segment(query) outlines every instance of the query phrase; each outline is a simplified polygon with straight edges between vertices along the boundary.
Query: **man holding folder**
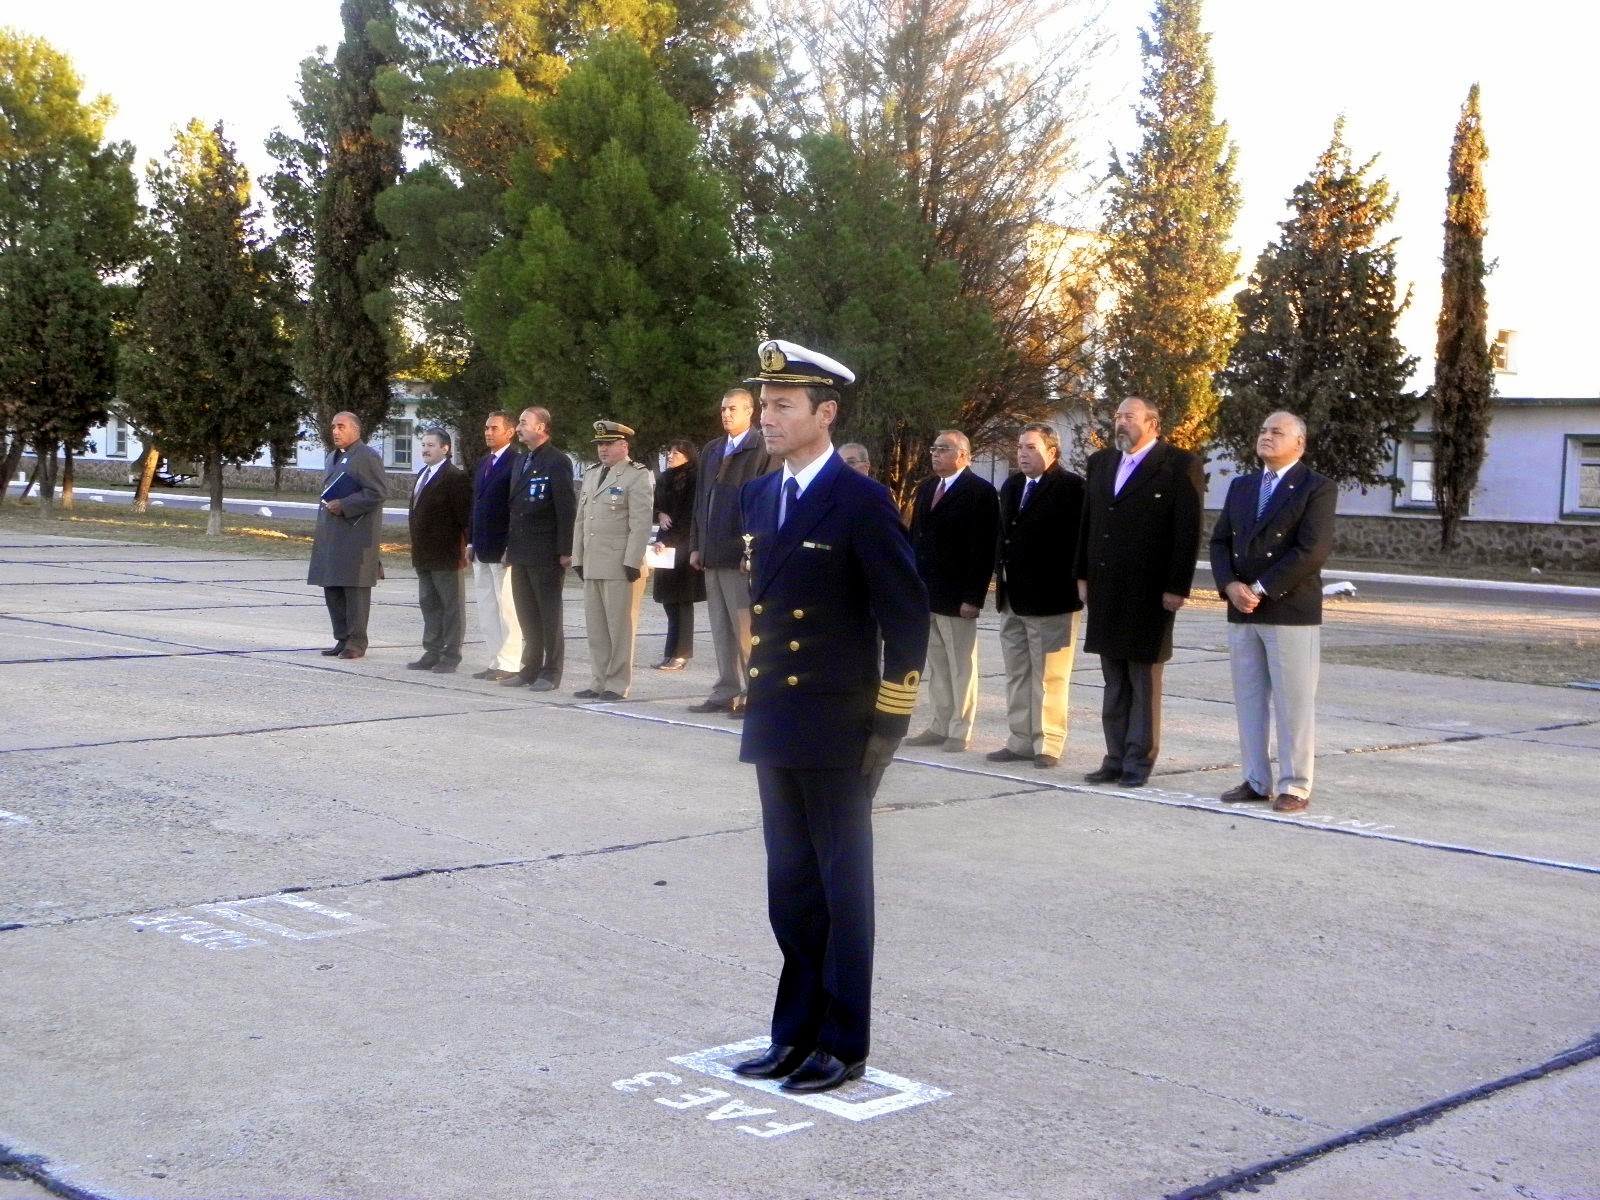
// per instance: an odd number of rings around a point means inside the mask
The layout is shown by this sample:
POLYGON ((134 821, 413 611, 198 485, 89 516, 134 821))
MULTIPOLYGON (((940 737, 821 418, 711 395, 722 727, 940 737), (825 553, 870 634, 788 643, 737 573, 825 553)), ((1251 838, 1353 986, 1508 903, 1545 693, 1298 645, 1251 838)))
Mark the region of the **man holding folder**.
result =
POLYGON ((341 411, 331 421, 330 437, 333 447, 327 459, 307 580, 309 585, 323 587, 336 645, 320 652, 325 656, 356 660, 364 656, 368 645, 368 622, 372 588, 383 573, 379 554, 383 503, 387 496, 387 480, 381 456, 361 440, 361 430, 355 414, 341 411))

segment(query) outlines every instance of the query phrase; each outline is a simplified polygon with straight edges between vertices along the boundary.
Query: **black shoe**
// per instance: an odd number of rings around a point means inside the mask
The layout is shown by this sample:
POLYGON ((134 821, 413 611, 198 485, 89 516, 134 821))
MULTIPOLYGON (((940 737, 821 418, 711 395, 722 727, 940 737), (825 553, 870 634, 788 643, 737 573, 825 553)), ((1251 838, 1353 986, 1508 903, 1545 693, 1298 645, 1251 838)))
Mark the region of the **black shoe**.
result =
POLYGON ((658 664, 655 669, 659 671, 670 672, 682 671, 686 667, 688 660, 682 657, 668 657, 658 664))
POLYGON ((1148 780, 1148 776, 1128 773, 1121 776, 1118 781, 1119 786, 1126 788, 1140 788, 1145 786, 1148 780))
POLYGON ((814 1053, 780 1085, 781 1090, 800 1093, 811 1093, 831 1090, 863 1076, 865 1067, 865 1059, 848 1065, 824 1051, 819 1050, 814 1053))
POLYGON ((541 677, 534 680, 529 686, 531 690, 540 692, 557 690, 558 685, 553 681, 541 677))
POLYGON ((624 695, 615 691, 608 690, 600 693, 599 699, 606 702, 617 702, 625 699, 624 695))
POLYGON ((1118 781, 1122 775, 1120 768, 1112 768, 1102 767, 1084 775, 1085 781, 1092 784, 1103 784, 1118 781))
POLYGON ((344 648, 342 644, 326 649, 321 650, 320 655, 327 657, 336 657, 340 655, 344 648))
POLYGON ((475 673, 473 677, 483 679, 490 682, 500 682, 514 678, 520 678, 520 673, 516 671, 507 671, 492 667, 481 673, 475 673))
POLYGON ((1225 803, 1265 802, 1273 799, 1268 795, 1257 792, 1249 782, 1247 781, 1221 794, 1219 800, 1225 803))
POLYGON ((1015 753, 1005 746, 996 751, 990 752, 986 755, 987 760, 993 762, 1019 762, 1031 760, 1031 755, 1015 753))
POLYGON ((934 733, 930 730, 905 739, 902 745, 906 747, 924 747, 941 746, 946 740, 945 735, 934 733))
POLYGON ((497 681, 502 686, 515 687, 518 686, 527 686, 531 681, 520 673, 509 673, 506 677, 497 681))
POLYGON ((584 700, 600 698, 601 693, 591 688, 585 688, 573 693, 574 698, 584 700))
POLYGON ((1058 756, 1040 753, 1034 756, 1033 761, 1035 767, 1039 769, 1052 769, 1057 766, 1059 760, 1058 756))
POLYGON ((452 674, 457 672, 459 665, 455 663, 439 662, 431 668, 432 673, 447 674, 452 674))
POLYGON ((343 660, 348 660, 359 659, 365 656, 365 649, 358 649, 346 648, 338 653, 337 657, 343 660))
POLYGON ((733 710, 733 706, 727 702, 708 699, 698 704, 687 706, 687 711, 698 713, 710 713, 729 712, 733 710))
POLYGON ((406 664, 408 670, 431 670, 436 666, 439 661, 437 657, 428 655, 424 655, 423 657, 406 664))
POLYGON ((481 680, 488 680, 493 678, 496 673, 496 668, 490 667, 478 672, 473 673, 471 678, 481 680))
POLYGON ((773 1044, 762 1054, 734 1065, 732 1071, 740 1077, 762 1079, 781 1078, 792 1073, 810 1057, 811 1052, 804 1048, 773 1044))

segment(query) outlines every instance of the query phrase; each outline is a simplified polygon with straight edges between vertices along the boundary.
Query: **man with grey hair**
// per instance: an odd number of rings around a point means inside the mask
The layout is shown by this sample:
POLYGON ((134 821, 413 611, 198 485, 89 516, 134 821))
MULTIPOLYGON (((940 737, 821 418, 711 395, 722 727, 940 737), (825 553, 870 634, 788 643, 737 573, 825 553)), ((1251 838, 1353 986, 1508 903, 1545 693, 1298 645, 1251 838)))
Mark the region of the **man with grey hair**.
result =
POLYGON ((1319 673, 1322 584, 1320 569, 1331 551, 1338 490, 1332 480, 1308 469, 1301 460, 1306 450, 1306 426, 1300 417, 1283 411, 1271 413, 1262 424, 1255 448, 1264 470, 1234 477, 1210 539, 1210 559, 1216 587, 1228 606, 1230 664, 1245 781, 1220 797, 1230 803, 1271 800, 1274 812, 1293 813, 1307 810, 1313 782, 1315 735, 1314 705, 1319 673), (1269 753, 1269 722, 1275 717, 1278 734, 1278 779, 1275 788, 1269 753))
POLYGON ((751 390, 742 387, 727 389, 720 401, 720 418, 725 434, 704 445, 697 470, 695 502, 688 540, 690 566, 704 572, 711 635, 718 673, 708 699, 688 707, 695 713, 726 713, 742 719, 745 706, 751 632, 749 582, 740 566, 745 552, 739 494, 744 484, 775 467, 760 434, 752 431, 754 400, 751 390))
POLYGON ((939 746, 950 752, 964 751, 970 742, 976 715, 978 685, 977 618, 984 605, 994 567, 999 508, 995 487, 969 470, 971 458, 970 440, 958 430, 943 430, 936 435, 930 447, 933 474, 916 487, 909 533, 918 571, 929 593, 930 623, 927 673, 933 710, 926 730, 905 742, 910 746, 939 746))
POLYGON ((572 461, 551 443, 552 419, 548 409, 531 406, 521 412, 515 429, 525 451, 514 460, 509 481, 507 538, 504 559, 511 582, 515 619, 521 634, 521 660, 518 672, 498 681, 503 686, 527 686, 536 691, 551 691, 560 688, 564 665, 563 592, 565 571, 572 561, 576 506, 576 494, 572 461))
POLYGON ((841 445, 837 450, 846 465, 861 474, 871 477, 871 464, 870 453, 865 445, 859 443, 852 442, 841 445))
POLYGON ((409 669, 454 674, 461 659, 464 632, 465 550, 471 524, 472 479, 451 461, 452 442, 448 430, 432 425, 421 434, 420 451, 424 465, 412 489, 409 512, 412 564, 417 573, 419 605, 423 619, 422 656, 407 665, 409 669))
POLYGON ((308 584, 323 588, 336 644, 321 654, 351 660, 363 657, 368 647, 368 626, 372 587, 384 575, 379 552, 387 478, 381 455, 364 443, 358 417, 346 410, 333 416, 328 437, 333 448, 327 456, 308 572, 308 584))

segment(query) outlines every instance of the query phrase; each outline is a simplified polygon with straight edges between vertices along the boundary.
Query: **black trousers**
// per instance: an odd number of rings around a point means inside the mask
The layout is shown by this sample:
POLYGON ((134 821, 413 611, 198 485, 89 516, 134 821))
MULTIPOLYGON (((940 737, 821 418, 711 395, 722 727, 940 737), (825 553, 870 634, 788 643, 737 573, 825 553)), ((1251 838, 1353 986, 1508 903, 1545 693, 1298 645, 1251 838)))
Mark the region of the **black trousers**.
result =
POLYGON ((325 587, 325 602, 330 615, 333 635, 339 648, 365 651, 368 647, 368 627, 372 587, 325 587))
POLYGON ((694 614, 695 602, 691 600, 677 603, 663 603, 667 621, 664 657, 669 659, 679 657, 692 659, 694 651, 694 614))
POLYGON ((444 664, 459 665, 464 632, 465 585, 463 569, 443 570, 417 570, 419 603, 423 620, 422 644, 425 654, 444 664))
POLYGON ((528 682, 542 677, 556 686, 560 685, 564 664, 563 591, 565 569, 553 561, 548 565, 508 564, 506 568, 511 577, 514 606, 523 641, 521 673, 528 682))
POLYGON ((776 1044, 823 1049, 846 1063, 866 1059, 869 1050, 874 918, 870 782, 855 770, 804 770, 757 765, 767 859, 769 917, 783 960, 771 1025, 771 1041, 776 1044))
POLYGON ((1101 656, 1102 671, 1105 684, 1102 711, 1102 724, 1107 748, 1103 766, 1141 779, 1148 778, 1159 751, 1163 665, 1101 656))

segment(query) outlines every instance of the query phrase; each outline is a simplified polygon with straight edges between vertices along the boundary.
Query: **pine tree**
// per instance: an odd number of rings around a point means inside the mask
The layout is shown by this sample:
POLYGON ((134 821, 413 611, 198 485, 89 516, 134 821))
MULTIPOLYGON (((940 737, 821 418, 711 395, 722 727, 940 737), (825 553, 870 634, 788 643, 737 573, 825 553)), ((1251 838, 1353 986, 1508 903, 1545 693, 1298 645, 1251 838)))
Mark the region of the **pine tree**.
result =
POLYGON ((1484 459, 1494 387, 1492 358, 1488 343, 1484 248, 1487 208, 1482 166, 1489 154, 1482 130, 1478 84, 1472 86, 1457 123, 1450 158, 1443 259, 1444 265, 1432 401, 1434 434, 1434 500, 1441 517, 1441 550, 1447 554, 1454 550, 1459 519, 1466 513, 1484 459))
POLYGON ((1416 400, 1404 387, 1416 364, 1396 335, 1396 324, 1410 297, 1397 299, 1394 240, 1379 240, 1382 227, 1392 219, 1396 207, 1386 179, 1370 177, 1375 159, 1356 166, 1343 137, 1342 118, 1310 176, 1296 188, 1289 203, 1293 215, 1280 225, 1281 235, 1261 256, 1247 286, 1235 298, 1241 332, 1219 381, 1224 393, 1216 439, 1240 470, 1249 469, 1260 424, 1270 412, 1288 409, 1310 426, 1307 463, 1342 484, 1397 487, 1390 464, 1394 446, 1415 420, 1416 400))
POLYGON ((155 197, 151 255, 141 275, 141 293, 120 359, 120 387, 128 416, 170 455, 205 460, 211 488, 208 534, 221 532, 223 464, 250 461, 298 415, 299 399, 293 390, 289 339, 284 326, 282 288, 259 230, 259 214, 249 207, 249 180, 220 124, 210 131, 194 120, 179 136, 164 165, 153 166, 148 182, 155 197))
POLYGON ((1145 73, 1136 119, 1143 135, 1140 150, 1126 163, 1114 155, 1110 170, 1110 200, 1104 226, 1108 277, 1116 305, 1106 320, 1101 368, 1108 408, 1130 396, 1140 396, 1161 408, 1164 435, 1185 448, 1202 448, 1209 439, 1219 401, 1212 376, 1225 364, 1237 329, 1233 307, 1222 294, 1234 279, 1238 258, 1227 246, 1239 203, 1233 176, 1235 149, 1227 139, 1227 125, 1213 120, 1215 86, 1207 36, 1200 29, 1201 0, 1157 0, 1151 32, 1140 31, 1145 73))
POLYGON ((392 0, 341 0, 344 38, 334 58, 328 108, 326 173, 318 181, 312 242, 314 249, 309 305, 299 349, 301 372, 324 439, 335 412, 355 412, 365 431, 380 429, 390 410, 392 296, 395 252, 376 214, 376 198, 399 179, 401 168, 401 120, 382 111, 377 89, 379 71, 397 61, 400 52, 392 0))
POLYGON ((729 238, 729 186, 702 160, 690 116, 667 95, 643 49, 628 35, 610 35, 576 63, 543 113, 555 155, 545 167, 524 155, 505 201, 512 232, 482 260, 467 296, 466 314, 477 336, 507 373, 505 395, 512 405, 543 404, 567 415, 557 436, 575 438, 584 423, 603 416, 620 420, 636 429, 635 449, 641 458, 670 437, 703 428, 715 398, 749 355, 754 336, 745 265, 733 254, 729 238))
POLYGON ((82 100, 81 84, 68 59, 42 40, 0 28, 0 316, 0 465, 9 479, 26 444, 32 444, 40 465, 40 515, 50 515, 58 451, 84 449, 90 427, 104 421, 114 388, 112 326, 116 297, 107 279, 137 258, 137 196, 128 143, 104 143, 104 128, 112 109, 109 99, 82 100))

